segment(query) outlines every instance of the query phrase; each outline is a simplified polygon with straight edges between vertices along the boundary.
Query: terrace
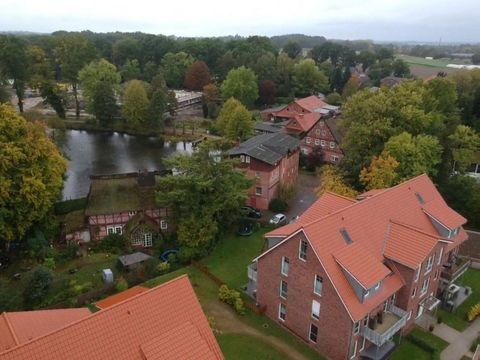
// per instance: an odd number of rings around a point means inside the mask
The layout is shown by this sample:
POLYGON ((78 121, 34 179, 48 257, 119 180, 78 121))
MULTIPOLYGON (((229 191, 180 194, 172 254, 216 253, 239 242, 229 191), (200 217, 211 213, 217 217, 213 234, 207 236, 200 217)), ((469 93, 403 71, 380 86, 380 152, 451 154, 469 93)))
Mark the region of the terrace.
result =
POLYGON ((443 265, 443 268, 441 274, 441 278, 448 281, 450 283, 456 281, 459 277, 465 273, 470 266, 471 260, 467 258, 461 257, 457 257, 456 259, 443 265))
POLYGON ((387 311, 383 312, 381 324, 380 322, 375 323, 372 327, 368 326, 364 327, 362 335, 369 341, 376 345, 378 347, 380 347, 389 341, 393 336, 396 333, 406 324, 408 313, 394 305, 390 305, 387 311))

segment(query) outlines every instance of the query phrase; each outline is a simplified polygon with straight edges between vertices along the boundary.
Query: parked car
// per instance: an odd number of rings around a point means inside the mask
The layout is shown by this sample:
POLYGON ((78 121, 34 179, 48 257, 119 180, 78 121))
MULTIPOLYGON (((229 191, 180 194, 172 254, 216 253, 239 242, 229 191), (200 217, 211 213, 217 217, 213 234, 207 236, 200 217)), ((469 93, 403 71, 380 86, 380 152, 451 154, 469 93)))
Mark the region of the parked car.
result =
POLYGON ((242 216, 247 217, 259 219, 262 216, 260 210, 257 209, 249 206, 242 206, 240 209, 240 214, 241 212, 242 216))
POLYGON ((285 215, 280 213, 275 215, 270 219, 269 223, 277 226, 284 225, 287 223, 287 219, 285 215))

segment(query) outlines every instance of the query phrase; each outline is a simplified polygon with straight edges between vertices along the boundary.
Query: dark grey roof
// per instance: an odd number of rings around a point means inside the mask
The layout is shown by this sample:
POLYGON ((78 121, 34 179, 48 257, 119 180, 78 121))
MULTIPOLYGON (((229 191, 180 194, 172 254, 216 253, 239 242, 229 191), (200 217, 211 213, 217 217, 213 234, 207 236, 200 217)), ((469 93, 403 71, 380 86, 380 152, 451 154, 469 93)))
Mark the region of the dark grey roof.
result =
POLYGON ((255 129, 257 132, 270 133, 275 133, 281 131, 280 127, 279 127, 272 125, 272 123, 261 122, 257 122, 255 125, 255 129))
POLYGON ((325 122, 330 130, 335 139, 337 143, 337 144, 341 144, 342 140, 342 135, 338 129, 337 126, 337 120, 340 118, 335 117, 331 117, 327 119, 326 118, 325 122))
POLYGON ((119 260, 123 266, 128 266, 139 263, 152 258, 151 256, 141 252, 136 252, 132 254, 119 256, 119 260))
POLYGON ((234 155, 239 155, 244 154, 271 165, 275 165, 280 160, 287 154, 298 148, 300 144, 299 140, 282 132, 276 132, 278 133, 265 134, 256 136, 242 143, 237 147, 229 150, 227 154, 234 155))
POLYGON ((269 108, 261 111, 262 113, 265 112, 277 112, 282 110, 288 106, 286 105, 281 105, 273 108, 269 108))

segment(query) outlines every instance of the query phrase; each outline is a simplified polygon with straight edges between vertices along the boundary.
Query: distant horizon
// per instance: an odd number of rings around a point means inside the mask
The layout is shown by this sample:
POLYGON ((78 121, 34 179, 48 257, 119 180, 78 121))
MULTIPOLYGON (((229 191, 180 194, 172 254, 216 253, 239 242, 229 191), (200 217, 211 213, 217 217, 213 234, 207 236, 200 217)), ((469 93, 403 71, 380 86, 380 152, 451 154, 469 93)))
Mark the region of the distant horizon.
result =
POLYGON ((93 32, 141 32, 153 34, 173 34, 178 37, 220 37, 235 34, 246 37, 251 35, 268 36, 297 33, 313 36, 320 34, 326 38, 352 40, 370 39, 376 42, 406 42, 437 43, 441 38, 443 43, 479 43, 480 25, 478 18, 480 7, 478 0, 458 0, 454 3, 448 0, 407 0, 395 1, 373 0, 343 0, 339 2, 324 0, 299 0, 294 3, 279 0, 247 0, 233 5, 221 0, 205 0, 201 2, 190 0, 179 2, 154 2, 147 0, 138 0, 134 2, 120 2, 112 0, 85 0, 81 3, 55 0, 44 0, 40 2, 33 0, 0 0, 2 7, 0 14, 0 31, 26 31, 48 34, 57 30, 78 31, 89 29, 93 32))

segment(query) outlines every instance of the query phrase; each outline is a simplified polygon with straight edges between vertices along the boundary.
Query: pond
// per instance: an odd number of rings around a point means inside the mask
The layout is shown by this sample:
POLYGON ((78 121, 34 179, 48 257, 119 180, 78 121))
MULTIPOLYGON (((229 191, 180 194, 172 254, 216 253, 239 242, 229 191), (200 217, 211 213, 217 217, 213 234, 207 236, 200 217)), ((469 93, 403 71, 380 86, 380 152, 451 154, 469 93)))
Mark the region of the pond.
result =
POLYGON ((133 172, 141 170, 164 170, 163 160, 169 156, 180 153, 190 153, 192 149, 192 144, 188 142, 169 143, 155 137, 135 136, 114 132, 110 133, 104 132, 92 132, 80 130, 68 130, 64 131, 56 131, 53 135, 55 141, 69 161, 62 196, 64 200, 85 197, 88 193, 91 175, 100 175, 133 172))

